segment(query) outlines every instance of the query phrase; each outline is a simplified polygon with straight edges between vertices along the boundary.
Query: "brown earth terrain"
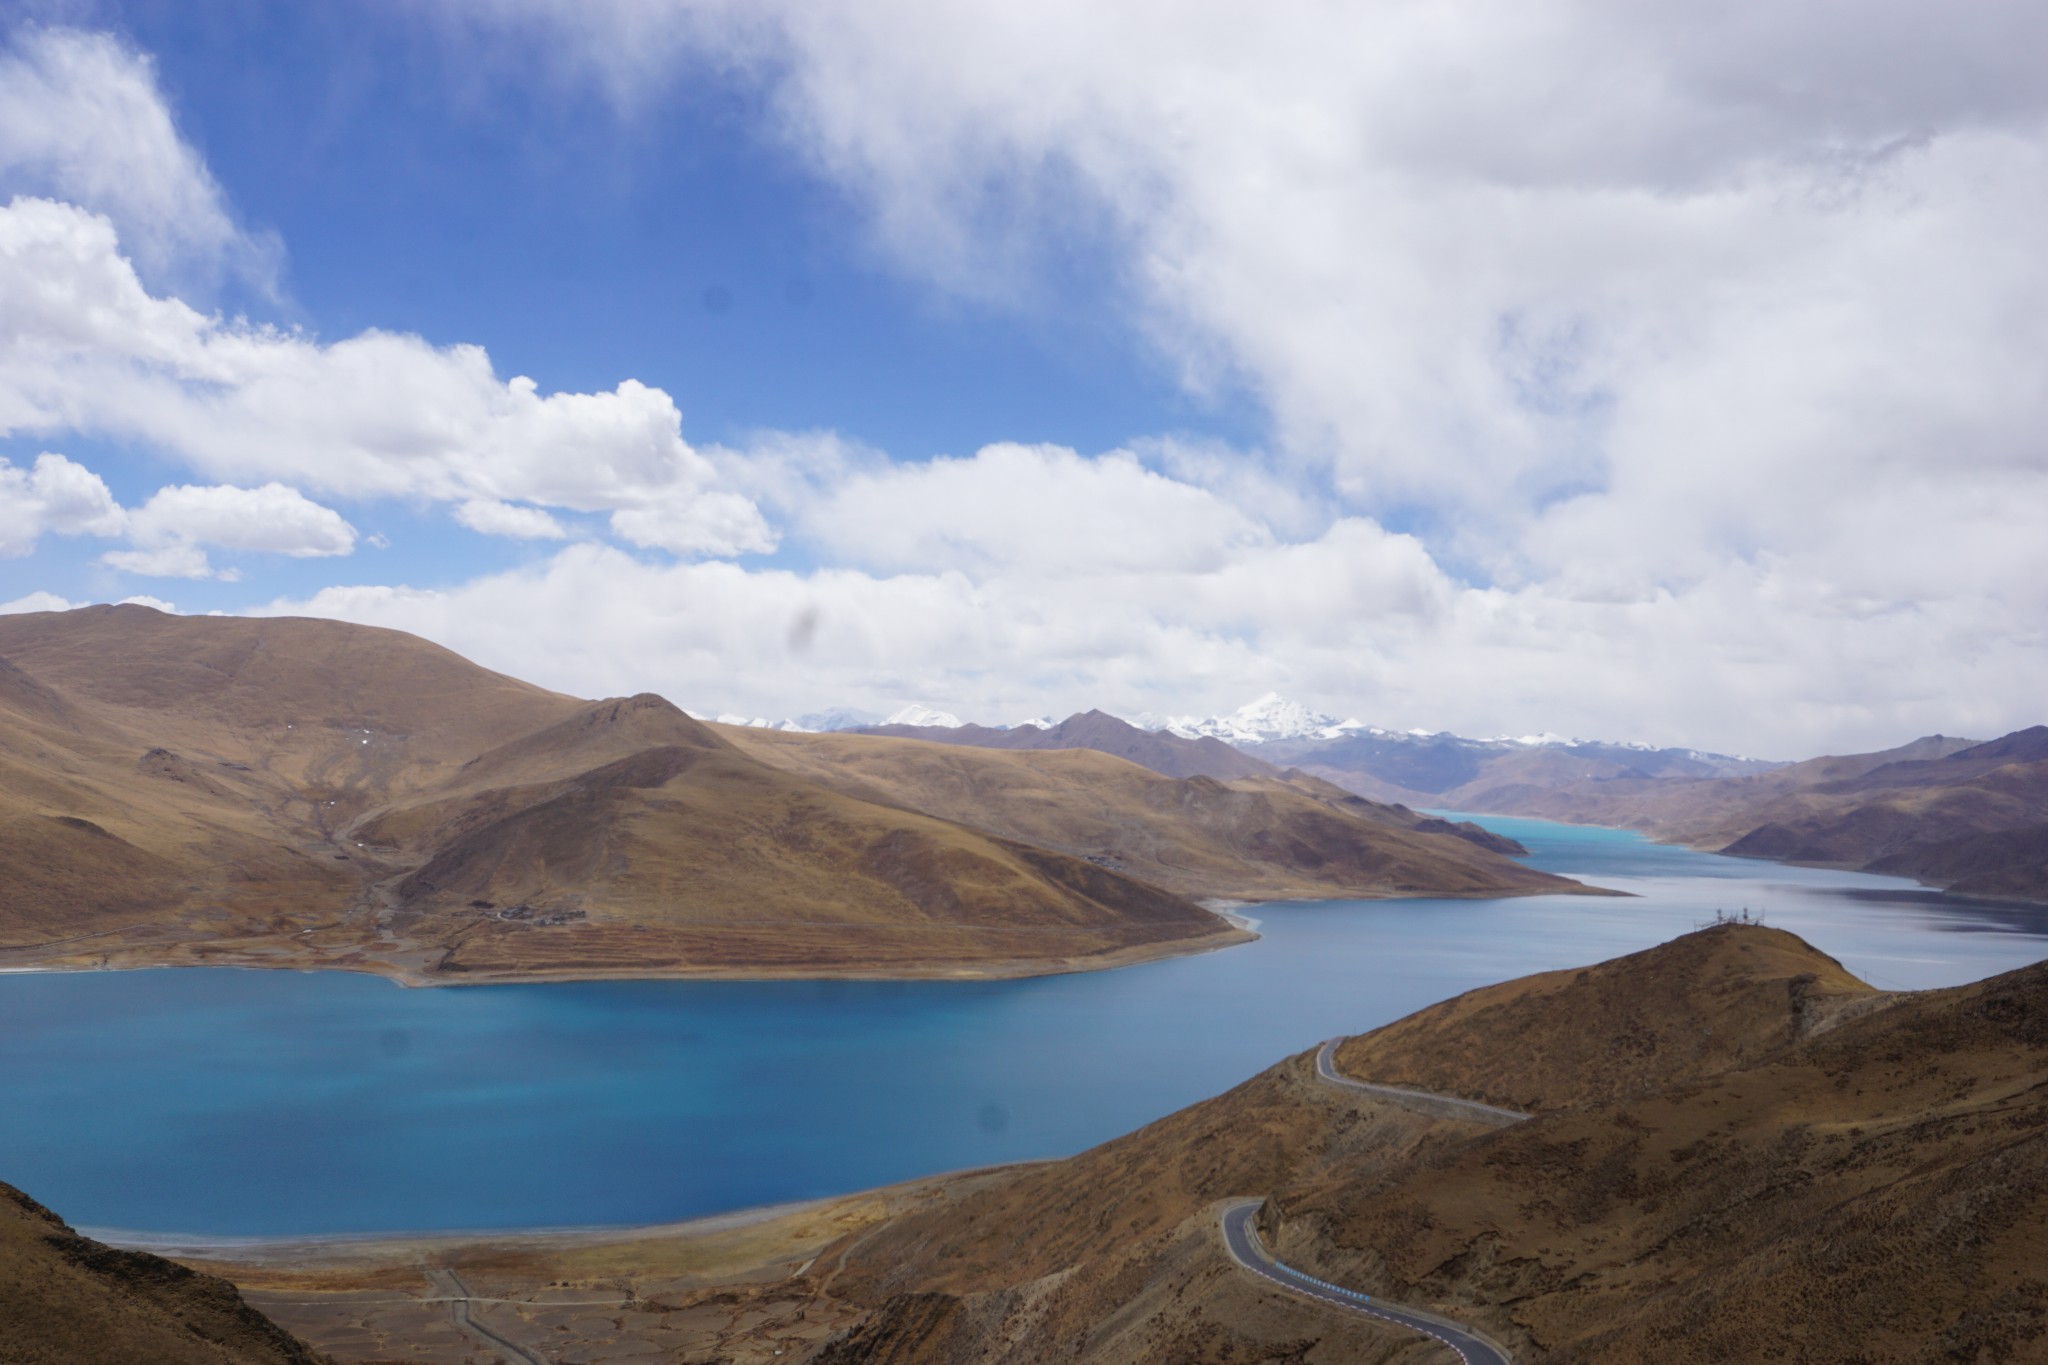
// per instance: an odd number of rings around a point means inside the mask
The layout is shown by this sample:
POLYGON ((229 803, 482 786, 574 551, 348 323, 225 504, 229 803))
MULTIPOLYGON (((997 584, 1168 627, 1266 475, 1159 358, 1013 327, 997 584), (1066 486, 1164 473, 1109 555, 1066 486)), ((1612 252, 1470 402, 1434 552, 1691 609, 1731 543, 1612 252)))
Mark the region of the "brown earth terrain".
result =
MULTIPOLYGON (((540 976, 742 975, 994 976, 1100 967, 1242 941, 1247 934, 1185 898, 1353 893, 1369 867, 1388 890, 1479 895, 1566 888, 1446 830, 1399 830, 1311 799, 1284 806, 1239 801, 1237 837, 1258 862, 1210 860, 1216 883, 1163 888, 1101 858, 974 823, 965 806, 899 790, 885 797, 766 762, 654 695, 590 703, 532 687, 405 634, 319 620, 174 617, 135 605, 0 617, 0 915, 0 966, 208 962, 361 968, 421 983, 540 976)), ((1201 861, 1171 846, 1206 829, 1158 821, 1145 846, 1157 867, 1201 861)), ((1008 755, 1024 766, 1068 755, 1008 755)))
POLYGON ((721 726, 729 741, 764 762, 859 798, 947 816, 1006 838, 1071 854, 1177 892, 1249 900, 1417 895, 1486 896, 1584 891, 1583 887, 1506 860, 1522 847, 1479 829, 1368 801, 1299 772, 1222 782, 1208 777, 1177 779, 1090 749, 1012 752, 861 734, 807 734, 721 726))
POLYGON ((52 1213, 12 1186, 0 1184, 0 1360, 12 1365, 323 1365, 325 1359, 247 1305, 232 1283, 148 1253, 115 1249, 79 1235, 52 1213))
MULTIPOLYGON (((684 1359, 921 1365, 1024 1360, 1213 1365, 1447 1360, 1440 1345, 1288 1294, 1236 1266, 1217 1233, 1225 1200, 1262 1197, 1261 1233, 1283 1259, 1320 1278, 1454 1317, 1504 1342, 1521 1362, 2048 1361, 2048 963, 1954 990, 1880 994, 1791 934, 1730 924, 1580 971, 1550 973, 1473 992, 1341 1045, 1337 1064, 1350 1076, 1519 1105, 1535 1117, 1506 1128, 1473 1123, 1321 1081, 1307 1051, 1218 1097, 1068 1160, 938 1180, 772 1245, 739 1275, 723 1261, 641 1318, 602 1313, 609 1334, 718 1300, 723 1312, 760 1304, 755 1323, 809 1324, 782 1357, 730 1335, 684 1359)), ((323 1349, 376 1340, 374 1304, 325 1336, 340 1296, 367 1292, 361 1265, 322 1281, 317 1310, 258 1300, 323 1349)), ((588 1287, 544 1246, 506 1286, 516 1297, 588 1287)), ((660 1259, 710 1254, 652 1234, 608 1262, 629 1288, 660 1259)), ((418 1261, 386 1251, 380 1275, 400 1266, 413 1299, 432 1296, 418 1261)), ((274 1266, 231 1271, 253 1293, 272 1294, 274 1266)), ((500 1323, 545 1322, 542 1310, 516 1307, 500 1323)), ((546 1327, 562 1360, 580 1338, 546 1327)), ((438 1248, 436 1264, 477 1249, 438 1248)))

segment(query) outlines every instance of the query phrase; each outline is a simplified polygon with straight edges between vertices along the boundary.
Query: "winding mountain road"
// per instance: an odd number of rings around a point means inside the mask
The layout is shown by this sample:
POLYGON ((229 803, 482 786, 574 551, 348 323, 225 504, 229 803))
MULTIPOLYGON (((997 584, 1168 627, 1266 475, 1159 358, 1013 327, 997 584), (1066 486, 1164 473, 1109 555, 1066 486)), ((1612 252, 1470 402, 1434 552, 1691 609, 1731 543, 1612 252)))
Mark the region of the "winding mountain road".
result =
POLYGON ((1330 1084, 1375 1095, 1416 1111, 1447 1118, 1462 1119, 1504 1127, 1530 1119, 1532 1115, 1455 1097, 1361 1081, 1343 1075, 1336 1070, 1335 1053, 1342 1038, 1326 1041, 1317 1052, 1316 1071, 1319 1079, 1330 1084))
POLYGON ((1222 1232, 1231 1255, 1243 1268, 1290 1291, 1337 1309, 1358 1313, 1427 1335, 1451 1348, 1466 1365, 1514 1365, 1513 1357, 1500 1347, 1449 1320, 1343 1288, 1294 1269, 1272 1257, 1259 1238, 1252 1221, 1262 1201, 1245 1199, 1228 1205, 1221 1214, 1222 1232))
MULTIPOLYGON (((1454 1322, 1434 1314, 1388 1302, 1328 1282, 1280 1262, 1264 1247, 1253 1221, 1262 1200, 1240 1200, 1225 1206, 1219 1218, 1227 1249, 1239 1266, 1288 1290, 1338 1309, 1358 1313, 1427 1335, 1451 1348, 1465 1365, 1513 1365, 1513 1358, 1504 1348, 1454 1322)), ((1314 1068, 1318 1079, 1327 1084, 1367 1094, 1428 1115, 1503 1127, 1526 1121, 1532 1115, 1455 1097, 1355 1080, 1337 1071, 1335 1054, 1341 1039, 1330 1039, 1319 1048, 1314 1068)))

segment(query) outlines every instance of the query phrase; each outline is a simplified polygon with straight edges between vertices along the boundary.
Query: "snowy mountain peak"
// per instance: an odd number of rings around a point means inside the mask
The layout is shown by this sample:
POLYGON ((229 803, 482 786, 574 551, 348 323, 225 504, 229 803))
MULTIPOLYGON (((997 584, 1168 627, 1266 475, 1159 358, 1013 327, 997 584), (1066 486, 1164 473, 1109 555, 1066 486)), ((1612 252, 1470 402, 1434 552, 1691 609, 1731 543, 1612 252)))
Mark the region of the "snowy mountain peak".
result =
POLYGON ((1161 727, 1185 738, 1214 737, 1233 744, 1259 744, 1278 740, 1312 738, 1333 739, 1370 728, 1357 719, 1340 720, 1270 691, 1226 716, 1209 718, 1171 717, 1161 727))
POLYGON ((960 728, 964 722, 954 715, 920 703, 912 703, 901 708, 883 721, 883 725, 897 725, 934 728, 960 728))

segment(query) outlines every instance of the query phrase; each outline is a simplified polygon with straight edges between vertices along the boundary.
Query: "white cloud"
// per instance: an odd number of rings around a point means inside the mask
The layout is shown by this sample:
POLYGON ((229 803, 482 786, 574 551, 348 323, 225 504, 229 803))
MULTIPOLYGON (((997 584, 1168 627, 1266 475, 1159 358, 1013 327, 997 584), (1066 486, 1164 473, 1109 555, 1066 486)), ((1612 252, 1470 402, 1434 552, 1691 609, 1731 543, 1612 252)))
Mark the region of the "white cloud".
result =
POLYGON ((105 483, 95 474, 58 453, 39 454, 32 468, 24 471, 0 457, 0 557, 17 557, 31 553, 42 533, 109 535, 119 534, 125 517, 105 483))
MULTIPOLYGON (((754 73, 795 152, 867 208, 877 242, 908 275, 1033 307, 1018 271, 1081 245, 1105 250, 1133 317, 1196 392, 1242 385, 1271 412, 1278 477, 1229 482, 1241 459, 1137 454, 1190 512, 1216 502, 1252 528, 1206 564, 1170 528, 1133 516, 1110 547, 1087 529, 1107 503, 1074 502, 1068 526, 1053 488, 1106 487, 1117 467, 1064 456, 1004 482, 994 455, 894 469, 821 447, 730 478, 788 516, 790 534, 887 582, 962 582, 1012 622, 1040 621, 1071 583, 1091 590, 1066 608, 1119 623, 1037 677, 1190 678, 1236 665, 1261 674, 1214 701, 1231 704, 1294 673, 1336 689, 1339 658, 1356 661, 1329 709, 1451 723, 1474 677, 1491 689, 1483 730, 1568 729, 1592 696, 1589 731, 1650 733, 1697 708, 1701 739, 1802 751, 1794 724, 1848 744, 2038 720, 2031 680, 2048 668, 2048 387, 2048 260, 2035 241, 2048 214, 2048 8, 1996 0, 1937 7, 1745 0, 1697 12, 1596 0, 1484 0, 1437 6, 1244 6, 1209 0, 964 7, 927 0, 822 7, 779 0, 472 0, 466 15, 548 37, 548 55, 598 79, 640 118, 662 116, 649 91, 708 59, 754 73), (1301 620, 1337 601, 1395 606, 1403 626, 1337 614, 1299 637, 1243 624, 1263 611, 1301 620), (1157 564, 1177 595, 1162 609, 1137 564, 1157 564), (979 499, 1001 488, 1017 523, 979 499)), ((969 698, 924 686, 909 693, 964 707, 969 698)))
POLYGON ((68 611, 87 604, 72 601, 47 591, 36 591, 5 602, 0 602, 0 615, 40 612, 68 611))
POLYGON ((727 554, 772 548, 775 537, 750 501, 718 486, 719 474, 680 434, 680 415, 667 393, 629 379, 607 393, 542 393, 530 378, 499 379, 480 346, 435 347, 417 336, 372 331, 333 343, 202 315, 175 298, 152 296, 123 258, 110 222, 71 205, 19 198, 0 212, 0 434, 65 430, 137 440, 168 450, 200 473, 225 481, 280 481, 346 498, 403 497, 457 503, 514 503, 612 514, 620 535, 678 552, 727 554))
POLYGON ((944 458, 844 472, 815 488, 792 509, 805 537, 847 564, 890 571, 959 568, 971 572, 1028 570, 1048 574, 1193 570, 1221 567, 1244 550, 1270 541, 1266 529, 1208 490, 1149 470, 1128 450, 1089 459, 1063 447, 1006 443, 985 447, 969 459, 944 458))
POLYGON ((128 516, 130 536, 139 544, 196 543, 231 549, 281 554, 301 558, 351 554, 357 537, 354 528, 335 511, 310 500, 296 490, 274 482, 255 488, 180 485, 162 488, 128 516))
POLYGON ((110 551, 101 556, 101 562, 113 568, 141 576, 195 579, 216 579, 229 582, 238 581, 240 572, 230 569, 217 569, 200 546, 178 541, 152 549, 110 551))
MULTIPOLYGON (((498 373, 483 349, 376 331, 336 341, 214 318, 139 278, 121 249, 194 254, 233 224, 135 59, 87 44, 73 67, 15 56, 14 82, 105 62, 64 89, 128 89, 134 133, 67 143, 31 110, 5 153, 76 205, 20 197, 0 212, 0 434, 80 432, 145 443, 219 485, 275 485, 329 518, 327 545, 346 521, 300 495, 432 501, 487 534, 555 538, 565 511, 603 518, 618 541, 692 556, 790 547, 809 572, 668 561, 574 543, 542 563, 444 590, 343 586, 277 606, 415 629, 506 670, 586 693, 657 688, 700 710, 774 714, 925 698, 983 720, 1098 704, 1125 711, 1223 711, 1270 687, 1385 724, 1619 735, 1787 755, 2034 722, 2048 650, 2048 396, 2036 372, 2048 346, 2048 91, 2034 73, 2048 10, 1984 0, 1935 9, 1740 2, 1697 14, 1589 0, 1262 9, 1198 0, 966 8, 913 0, 825 8, 767 0, 473 0, 468 15, 545 22, 556 54, 628 103, 705 57, 757 72, 793 147, 868 209, 878 240, 907 273, 1032 307, 1016 280, 1042 251, 1104 247, 1138 324, 1194 391, 1245 386, 1272 414, 1271 457, 1159 439, 1102 454, 993 442, 971 456, 899 465, 834 433, 766 434, 743 450, 693 449, 668 394, 628 379, 609 392, 562 395, 498 373), (176 153, 121 200, 112 167, 167 136, 176 153)), ((53 531, 126 525, 68 466, 45 493, 0 499, 0 550, 53 531)), ((164 528, 109 559, 159 572, 214 573, 202 536, 164 528)))
POLYGON ((457 506, 454 516, 459 523, 482 534, 522 539, 564 539, 568 533, 556 518, 538 507, 521 506, 490 499, 470 499, 457 506))
POLYGON ((1226 710, 1269 688, 1379 723, 1497 734, 1506 720, 1546 718, 1558 732, 1690 744, 1782 757, 1843 750, 1927 732, 1996 734, 2037 716, 2037 638, 2019 614, 1978 606, 1929 620, 1911 611, 1864 614, 1807 594, 1770 566, 1731 565, 1685 592, 1629 601, 1570 600, 1539 590, 1464 589, 1442 577, 1414 541, 1352 519, 1313 540, 1245 552, 1226 571, 1072 575, 750 570, 725 562, 651 564, 600 544, 571 545, 543 563, 443 590, 339 586, 265 611, 329 616, 418 632, 497 669, 586 696, 656 690, 701 714, 798 715, 826 700, 885 713, 915 698, 943 699, 945 709, 979 721, 1100 706, 1121 713, 1226 710), (801 654, 792 640, 797 621, 807 623, 801 654))
POLYGON ((149 59, 107 34, 24 24, 0 52, 0 190, 50 195, 103 212, 115 222, 143 265, 155 274, 207 278, 229 268, 241 271, 262 287, 270 284, 275 268, 275 244, 249 237, 236 226, 221 191, 199 154, 179 135, 149 59))

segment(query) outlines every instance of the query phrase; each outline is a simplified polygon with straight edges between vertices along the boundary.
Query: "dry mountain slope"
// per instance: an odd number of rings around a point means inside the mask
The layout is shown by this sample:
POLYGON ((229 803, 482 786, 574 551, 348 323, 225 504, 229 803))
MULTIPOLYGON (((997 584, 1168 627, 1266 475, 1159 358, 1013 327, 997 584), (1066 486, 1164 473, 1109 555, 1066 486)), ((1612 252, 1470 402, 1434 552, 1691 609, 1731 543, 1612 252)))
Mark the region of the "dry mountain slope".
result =
POLYGON ((1439 1360, 1428 1344, 1272 1292, 1227 1261, 1214 1225, 1219 1200, 1265 1196, 1264 1233, 1286 1260, 1326 1279, 1453 1314, 1509 1344, 1520 1360, 1724 1362, 2048 1359, 2048 963, 1960 989, 1885 997, 1791 934, 1729 925, 1578 972, 1553 973, 1468 994, 1346 1044, 1339 1055, 1374 1079, 1454 1087, 1532 1106, 1535 1119, 1503 1130, 1425 1116, 1317 1081, 1307 1052, 1228 1093, 1072 1159, 963 1183, 956 1198, 902 1215, 820 1256, 819 1291, 866 1309, 866 1321, 822 1361, 882 1359, 933 1365, 1032 1357, 1112 1365, 1166 1359, 1186 1362, 1439 1360))
POLYGON ((0 872, 15 890, 0 907, 0 946, 18 960, 214 961, 355 966, 429 980, 495 973, 1006 973, 1093 965, 1236 940, 1243 935, 1181 898, 1089 862, 839 792, 755 761, 657 697, 587 704, 491 673, 411 636, 328 621, 174 617, 133 606, 0 618, 0 765, 0 872))
POLYGON ((1586 891, 1581 885, 1522 866, 1505 854, 1516 847, 1479 831, 1363 800, 1303 774, 1225 782, 1205 777, 1176 779, 1088 749, 1011 752, 860 734, 800 734, 734 727, 723 730, 733 743, 765 762, 854 796, 955 819, 1013 840, 1059 850, 1184 894, 1256 899, 1407 895, 1486 896, 1586 891))
POLYGON ((78 1235, 53 1214, 14 1188, 0 1183, 0 1360, 16 1365, 320 1365, 324 1359, 245 1304, 231 1283, 146 1253, 115 1250, 78 1235))

